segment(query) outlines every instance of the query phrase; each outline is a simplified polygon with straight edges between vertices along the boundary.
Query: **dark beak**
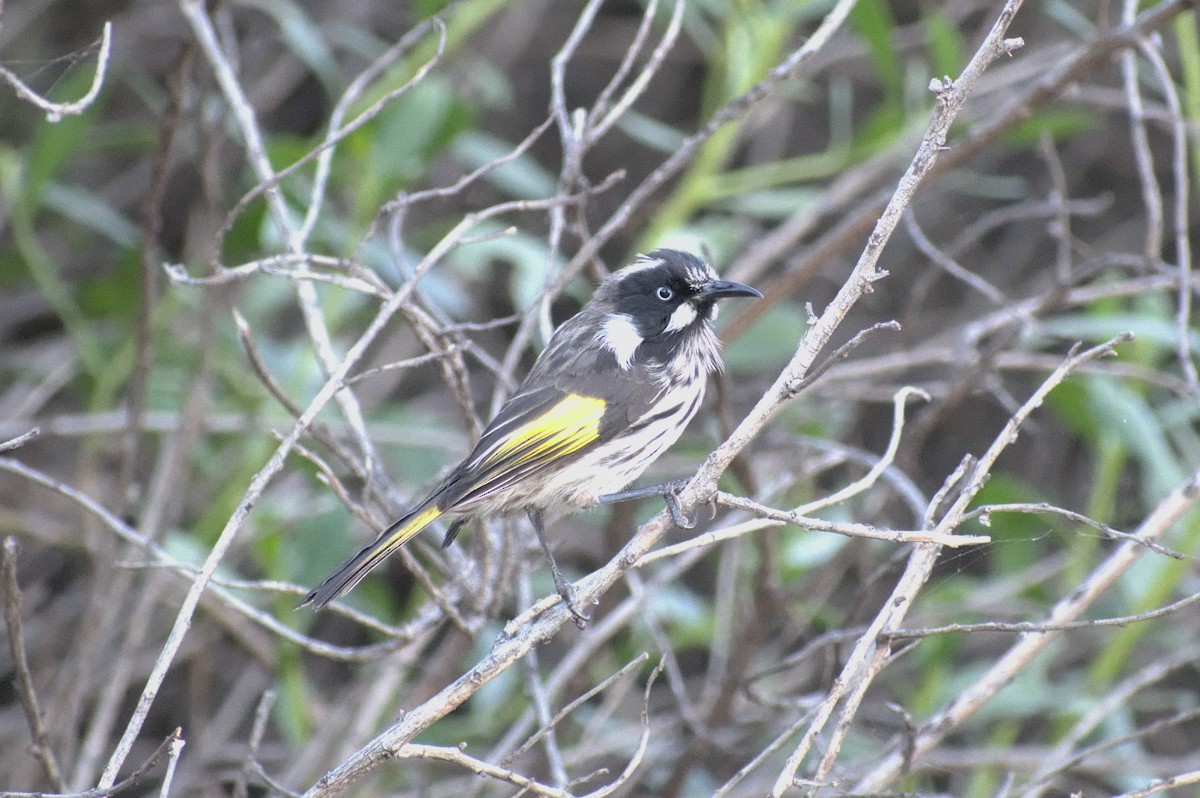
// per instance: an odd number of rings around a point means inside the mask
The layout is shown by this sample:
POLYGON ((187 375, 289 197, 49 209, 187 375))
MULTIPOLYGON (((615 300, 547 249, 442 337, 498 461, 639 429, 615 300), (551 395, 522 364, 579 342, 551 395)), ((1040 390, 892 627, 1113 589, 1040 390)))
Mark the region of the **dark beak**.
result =
POLYGON ((746 285, 734 282, 721 280, 712 280, 701 292, 701 297, 705 299, 717 299, 731 297, 752 297, 761 298, 762 294, 757 290, 746 285))

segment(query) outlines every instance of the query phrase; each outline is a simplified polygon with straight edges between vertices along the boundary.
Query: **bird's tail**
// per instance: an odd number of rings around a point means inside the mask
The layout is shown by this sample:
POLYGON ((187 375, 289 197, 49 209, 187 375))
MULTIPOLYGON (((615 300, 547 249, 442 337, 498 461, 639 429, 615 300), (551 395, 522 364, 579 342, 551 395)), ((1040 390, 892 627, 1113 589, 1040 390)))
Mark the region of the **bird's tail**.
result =
POLYGON ((311 604, 317 609, 350 590, 372 569, 390 554, 443 514, 436 504, 427 504, 418 507, 385 529, 374 542, 364 548, 341 565, 299 603, 298 608, 311 604))

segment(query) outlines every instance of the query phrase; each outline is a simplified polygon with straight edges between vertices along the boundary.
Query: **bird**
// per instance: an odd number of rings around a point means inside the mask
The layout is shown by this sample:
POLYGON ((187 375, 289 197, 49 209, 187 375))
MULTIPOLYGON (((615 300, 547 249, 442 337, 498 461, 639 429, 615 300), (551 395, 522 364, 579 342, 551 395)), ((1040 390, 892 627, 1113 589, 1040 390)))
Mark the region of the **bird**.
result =
MULTIPOLYGON (((439 518, 450 522, 441 547, 450 546, 462 525, 472 518, 526 514, 548 558, 557 591, 579 625, 588 618, 575 605, 572 585, 560 573, 545 537, 543 515, 547 512, 574 511, 647 493, 640 491, 621 492, 678 439, 699 409, 709 374, 722 368, 720 344, 713 327, 721 298, 763 296, 753 287, 720 279, 713 267, 698 255, 672 249, 659 249, 636 257, 630 264, 604 278, 584 307, 555 330, 525 379, 488 424, 469 454, 421 501, 330 574, 298 604, 319 609, 350 590, 388 556, 439 518)), ((662 492, 677 524, 684 525, 669 489, 662 492)))

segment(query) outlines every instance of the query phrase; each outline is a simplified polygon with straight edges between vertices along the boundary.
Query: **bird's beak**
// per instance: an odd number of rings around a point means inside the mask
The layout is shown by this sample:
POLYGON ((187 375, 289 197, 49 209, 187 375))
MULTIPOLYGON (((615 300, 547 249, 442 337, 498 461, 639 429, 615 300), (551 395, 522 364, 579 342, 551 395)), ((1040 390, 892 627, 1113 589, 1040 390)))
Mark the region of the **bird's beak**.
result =
POLYGON ((730 297, 752 297, 761 298, 762 294, 756 289, 746 285, 734 282, 721 280, 713 280, 706 285, 701 292, 702 299, 716 299, 730 297))

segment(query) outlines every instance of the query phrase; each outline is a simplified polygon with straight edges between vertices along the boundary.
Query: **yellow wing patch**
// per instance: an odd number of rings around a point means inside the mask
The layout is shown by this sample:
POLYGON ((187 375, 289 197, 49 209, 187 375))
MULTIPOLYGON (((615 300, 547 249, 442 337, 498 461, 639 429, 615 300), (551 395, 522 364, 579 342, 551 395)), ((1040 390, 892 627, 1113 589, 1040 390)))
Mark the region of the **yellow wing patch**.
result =
POLYGON ((519 463, 547 453, 563 455, 576 451, 599 437, 599 426, 606 407, 606 402, 599 398, 569 394, 550 409, 515 430, 502 441, 483 461, 485 465, 494 464, 515 453, 519 463))

